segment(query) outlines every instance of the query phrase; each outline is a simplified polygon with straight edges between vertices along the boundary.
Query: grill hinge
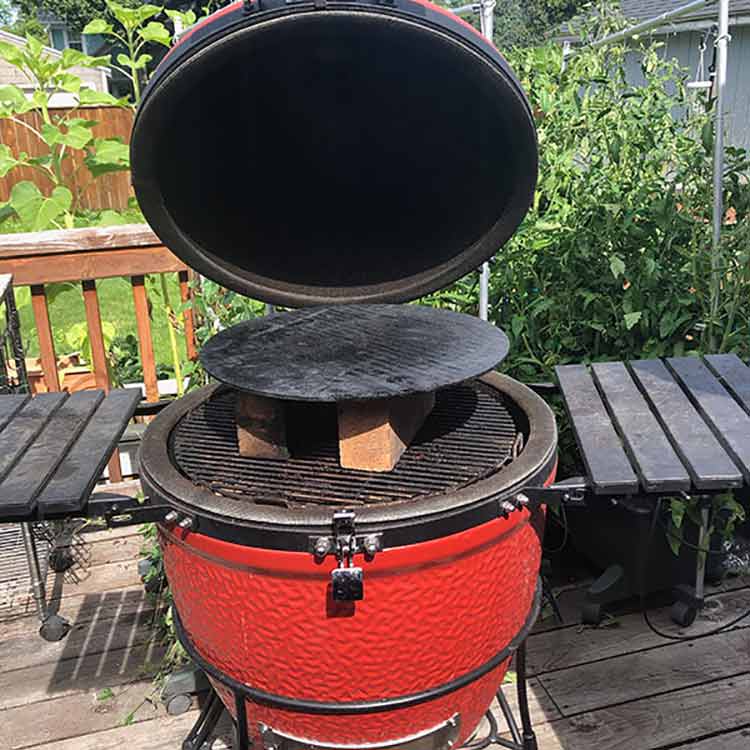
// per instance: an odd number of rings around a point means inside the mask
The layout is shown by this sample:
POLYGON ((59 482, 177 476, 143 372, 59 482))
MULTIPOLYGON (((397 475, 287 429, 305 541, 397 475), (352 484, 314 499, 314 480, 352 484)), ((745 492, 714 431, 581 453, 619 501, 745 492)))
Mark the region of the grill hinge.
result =
POLYGON ((546 505, 552 507, 557 507, 564 504, 569 507, 578 507, 585 506, 586 496, 590 491, 590 487, 582 477, 547 486, 535 487, 526 487, 511 500, 516 507, 537 507, 541 505, 546 505))
POLYGON ((363 553, 368 561, 373 559, 376 553, 382 549, 382 539, 380 534, 357 535, 355 524, 355 512, 351 510, 341 510, 332 514, 332 536, 314 536, 309 538, 309 549, 317 561, 321 561, 330 554, 335 555, 339 566, 331 572, 333 599, 339 601, 355 601, 363 599, 364 591, 363 572, 362 568, 354 565, 354 554, 363 553))

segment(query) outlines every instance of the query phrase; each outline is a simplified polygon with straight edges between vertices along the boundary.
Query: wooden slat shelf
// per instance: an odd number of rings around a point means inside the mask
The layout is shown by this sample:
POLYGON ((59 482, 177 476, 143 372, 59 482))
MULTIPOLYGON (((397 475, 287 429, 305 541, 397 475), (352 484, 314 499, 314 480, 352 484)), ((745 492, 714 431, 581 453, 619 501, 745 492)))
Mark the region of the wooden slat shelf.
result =
POLYGON ((60 393, 41 394, 27 400, 18 409, 19 397, 0 395, 0 412, 12 413, 0 431, 0 513, 0 522, 39 520, 58 513, 77 513, 83 509, 94 486, 116 446, 140 399, 140 393, 133 389, 117 389, 106 395, 100 390, 87 390, 72 394, 60 393), (10 408, 4 408, 3 403, 8 398, 10 408))
POLYGON ((581 364, 556 367, 556 374, 592 489, 597 494, 626 495, 667 495, 682 491, 696 493, 737 488, 750 481, 750 369, 734 355, 709 355, 705 359, 690 357, 624 362, 595 363, 589 368, 581 364))

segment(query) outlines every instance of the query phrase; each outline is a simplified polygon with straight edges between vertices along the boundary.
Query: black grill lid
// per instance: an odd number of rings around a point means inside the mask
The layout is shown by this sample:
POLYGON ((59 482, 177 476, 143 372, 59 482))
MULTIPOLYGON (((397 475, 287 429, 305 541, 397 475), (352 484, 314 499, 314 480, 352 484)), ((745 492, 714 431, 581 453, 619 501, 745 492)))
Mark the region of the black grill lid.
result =
POLYGON ((269 397, 287 400, 331 402, 353 399, 373 399, 428 392, 484 374, 496 366, 508 353, 508 339, 500 329, 475 317, 440 309, 410 305, 331 305, 271 315, 239 323, 214 336, 202 349, 199 358, 210 375, 234 388, 269 397))
POLYGON ((385 3, 263 1, 229 6, 185 36, 158 68, 146 92, 134 126, 131 148, 133 183, 144 214, 163 242, 193 268, 233 290, 273 303, 291 306, 332 303, 406 301, 443 287, 473 269, 497 251, 514 232, 532 201, 537 169, 537 151, 533 121, 524 93, 504 60, 486 40, 463 21, 421 0, 401 0, 385 3))

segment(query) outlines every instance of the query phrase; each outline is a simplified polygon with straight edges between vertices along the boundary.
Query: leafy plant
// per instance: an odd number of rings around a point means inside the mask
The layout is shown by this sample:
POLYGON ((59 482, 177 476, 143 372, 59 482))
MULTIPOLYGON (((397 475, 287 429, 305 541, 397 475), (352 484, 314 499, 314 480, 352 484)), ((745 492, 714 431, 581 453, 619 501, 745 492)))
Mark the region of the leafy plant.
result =
MULTIPOLYGON (((110 367, 110 374, 113 384, 119 387, 127 383, 135 383, 143 381, 143 373, 138 340, 133 333, 114 337, 109 347, 108 352, 110 367)), ((172 370, 161 363, 156 363, 157 379, 165 379, 172 376, 172 370)))
MULTIPOLYGON (((736 526, 744 521, 746 517, 745 507, 737 501, 732 492, 725 492, 712 497, 709 507, 709 523, 706 536, 706 546, 699 550, 699 554, 704 557, 709 553, 709 545, 711 537, 717 532, 725 539, 732 539, 736 526)), ((666 530, 667 539, 673 553, 678 556, 684 541, 685 523, 687 519, 698 527, 702 526, 702 516, 701 511, 703 507, 701 498, 670 498, 669 503, 669 514, 666 530)))
MULTIPOLYGON (((685 86, 685 73, 673 61, 663 59, 658 43, 637 42, 643 81, 631 81, 626 75, 626 58, 633 53, 625 44, 580 50, 563 68, 561 49, 555 44, 511 51, 509 58, 529 95, 537 127, 540 150, 539 178, 533 205, 520 229, 491 262, 490 293, 491 319, 510 334, 513 345, 505 367, 524 380, 550 379, 555 365, 571 362, 663 356, 732 349, 750 356, 749 227, 748 155, 740 149, 727 149, 724 199, 734 222, 725 225, 716 268, 712 269, 711 229, 713 133, 711 103, 692 102, 685 86)), ((476 310, 475 274, 426 301, 472 313, 476 310)), ((619 28, 624 22, 605 7, 582 31, 585 41, 619 28)))
POLYGON ((169 48, 173 40, 173 35, 166 25, 157 19, 164 12, 173 22, 177 22, 183 27, 192 25, 197 20, 194 11, 165 10, 162 6, 147 4, 130 7, 108 0, 107 7, 116 24, 100 17, 88 23, 83 30, 83 34, 98 34, 109 38, 126 50, 117 54, 113 66, 124 74, 133 86, 133 106, 140 104, 142 85, 146 76, 147 68, 153 57, 148 51, 149 45, 156 44, 169 48))
POLYGON ((19 168, 28 168, 40 174, 49 187, 43 191, 33 181, 25 180, 14 183, 8 202, 0 204, 0 222, 14 216, 28 232, 53 227, 73 227, 77 203, 90 182, 73 189, 76 176, 85 165, 93 180, 105 173, 129 169, 128 147, 118 139, 94 137, 93 131, 96 121, 76 116, 77 107, 84 105, 122 105, 121 101, 107 93, 94 91, 83 86, 80 77, 72 71, 77 66, 96 67, 107 63, 107 57, 92 57, 73 49, 67 49, 59 56, 48 53, 39 39, 27 35, 25 46, 21 48, 0 40, 0 58, 14 67, 34 83, 35 89, 30 100, 17 85, 0 86, 0 118, 8 119, 29 131, 45 148, 40 156, 32 156, 22 151, 14 151, 6 144, 0 144, 0 178, 19 168), (75 97, 77 105, 63 113, 53 113, 50 107, 51 96, 62 91, 75 97), (79 165, 68 175, 65 170, 66 163, 76 151, 80 154, 79 165), (30 113, 37 113, 37 118, 29 117, 30 113))

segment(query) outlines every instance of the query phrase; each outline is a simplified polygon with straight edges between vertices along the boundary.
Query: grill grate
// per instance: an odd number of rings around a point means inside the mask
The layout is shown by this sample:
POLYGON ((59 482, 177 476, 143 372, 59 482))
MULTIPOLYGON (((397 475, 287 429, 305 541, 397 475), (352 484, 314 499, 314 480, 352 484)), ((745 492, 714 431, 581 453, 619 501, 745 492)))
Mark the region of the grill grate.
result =
POLYGON ((219 495, 293 508, 309 505, 351 505, 399 502, 455 490, 496 472, 511 459, 521 432, 502 395, 484 384, 474 383, 450 387, 438 392, 435 408, 393 472, 373 473, 339 467, 338 459, 335 406, 316 404, 292 404, 287 416, 292 457, 284 461, 240 457, 238 453, 234 417, 235 393, 221 391, 185 416, 172 431, 170 446, 175 465, 189 479, 219 495))

